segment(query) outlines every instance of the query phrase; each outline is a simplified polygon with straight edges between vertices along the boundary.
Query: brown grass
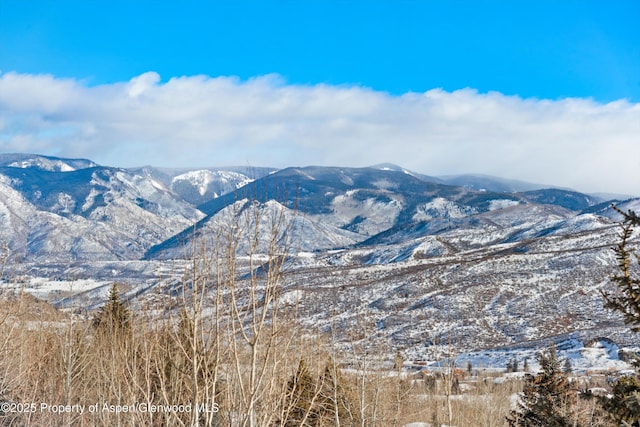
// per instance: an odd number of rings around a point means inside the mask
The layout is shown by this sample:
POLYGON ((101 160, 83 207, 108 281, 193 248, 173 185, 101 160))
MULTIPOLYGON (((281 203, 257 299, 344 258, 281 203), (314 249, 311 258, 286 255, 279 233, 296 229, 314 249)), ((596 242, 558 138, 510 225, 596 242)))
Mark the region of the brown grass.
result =
MULTIPOLYGON (((89 320, 76 320, 25 294, 0 301, 0 400, 11 403, 13 412, 0 414, 0 425, 27 425, 31 426, 68 425, 136 426, 145 425, 250 425, 241 412, 247 411, 246 398, 252 347, 239 344, 234 350, 239 354, 230 354, 229 341, 212 340, 210 326, 201 327, 199 335, 194 335, 193 325, 185 316, 153 318, 142 313, 132 319, 131 333, 106 332, 95 328, 89 320), (169 410, 152 412, 139 405, 170 405, 169 410), (60 413, 53 412, 53 407, 43 405, 71 405, 60 413), (204 404, 210 411, 198 413, 193 408, 204 404), (79 407, 84 407, 84 413, 77 412, 79 407)), ((340 391, 349 401, 349 412, 341 411, 341 418, 322 425, 399 426, 416 421, 445 423, 444 397, 439 388, 402 370, 372 370, 365 371, 335 370, 340 391)), ((326 341, 301 338, 293 324, 281 329, 272 344, 277 348, 268 355, 266 349, 257 349, 265 375, 256 387, 255 412, 260 426, 287 425, 286 395, 288 386, 301 359, 307 364, 312 377, 321 379, 323 372, 336 366, 331 361, 334 356, 326 341)), ((455 426, 502 426, 509 409, 509 395, 518 390, 519 384, 494 385, 490 378, 467 381, 468 386, 464 394, 452 396, 455 426)))

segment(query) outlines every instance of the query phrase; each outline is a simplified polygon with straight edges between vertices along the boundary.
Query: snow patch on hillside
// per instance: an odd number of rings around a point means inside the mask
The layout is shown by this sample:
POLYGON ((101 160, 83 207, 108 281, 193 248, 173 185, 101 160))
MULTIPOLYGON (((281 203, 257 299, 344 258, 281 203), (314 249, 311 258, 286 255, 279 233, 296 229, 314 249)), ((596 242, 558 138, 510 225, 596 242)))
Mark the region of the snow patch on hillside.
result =
POLYGON ((403 207, 400 201, 395 199, 370 197, 364 198, 360 196, 358 190, 349 190, 342 195, 338 195, 332 200, 331 205, 332 213, 325 215, 319 215, 318 219, 334 224, 338 227, 344 227, 351 231, 358 233, 364 236, 371 236, 388 229, 393 226, 398 215, 401 211, 403 207))
MULTIPOLYGON (((586 343, 579 339, 573 338, 555 343, 557 356, 561 360, 568 360, 571 366, 572 371, 582 373, 596 371, 606 372, 611 371, 623 371, 632 369, 631 365, 619 358, 620 347, 609 340, 602 339, 586 343)), ((470 363, 475 369, 504 370, 507 365, 516 361, 520 369, 524 369, 525 360, 530 372, 537 373, 540 367, 536 360, 536 354, 546 347, 536 348, 516 348, 505 350, 492 350, 464 353, 458 356, 455 363, 460 367, 465 367, 470 363)))
POLYGON ((65 163, 61 161, 50 161, 46 162, 39 158, 35 158, 26 160, 14 162, 8 165, 9 167, 22 168, 38 168, 44 170, 50 171, 67 172, 75 171, 76 169, 65 163))
POLYGON ((418 207, 416 212, 413 217, 413 220, 418 221, 426 221, 438 218, 463 218, 476 212, 472 209, 463 207, 449 200, 440 197, 436 197, 430 202, 418 207))
POLYGON ((51 302, 70 296, 76 295, 82 293, 108 285, 111 282, 89 279, 67 280, 57 280, 52 278, 36 277, 28 279, 26 283, 6 283, 1 286, 6 290, 22 291, 44 300, 51 302))
POLYGON ((187 200, 193 203, 198 204, 233 191, 254 181, 243 174, 231 171, 214 171, 213 170, 200 170, 190 171, 174 177, 171 182, 170 186, 172 190, 180 194, 187 200))
POLYGON ((520 202, 512 200, 506 199, 498 199, 494 200, 491 200, 489 204, 488 210, 491 211, 503 209, 520 204, 520 202))

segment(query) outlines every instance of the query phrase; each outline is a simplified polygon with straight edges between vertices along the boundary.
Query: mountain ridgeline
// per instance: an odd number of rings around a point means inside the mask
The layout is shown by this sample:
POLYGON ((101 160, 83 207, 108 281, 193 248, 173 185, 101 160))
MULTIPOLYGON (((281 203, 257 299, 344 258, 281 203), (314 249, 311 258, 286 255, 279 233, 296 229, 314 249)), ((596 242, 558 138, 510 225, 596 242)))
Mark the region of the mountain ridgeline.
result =
POLYGON ((567 219, 586 211, 602 201, 592 196, 558 188, 542 189, 533 184, 475 175, 436 178, 411 172, 393 165, 380 165, 367 168, 309 167, 292 167, 279 170, 268 168, 227 168, 173 169, 146 167, 128 169, 102 166, 86 159, 68 159, 27 154, 2 154, 0 158, 0 236, 22 259, 57 262, 75 260, 128 260, 178 257, 180 247, 207 230, 218 214, 236 202, 243 200, 278 203, 307 224, 298 231, 310 246, 301 249, 313 251, 359 246, 419 237, 455 228, 486 224, 490 212, 517 210, 522 217, 543 212, 534 206, 550 206, 549 212, 567 219), (525 187, 527 191, 506 191, 525 187))

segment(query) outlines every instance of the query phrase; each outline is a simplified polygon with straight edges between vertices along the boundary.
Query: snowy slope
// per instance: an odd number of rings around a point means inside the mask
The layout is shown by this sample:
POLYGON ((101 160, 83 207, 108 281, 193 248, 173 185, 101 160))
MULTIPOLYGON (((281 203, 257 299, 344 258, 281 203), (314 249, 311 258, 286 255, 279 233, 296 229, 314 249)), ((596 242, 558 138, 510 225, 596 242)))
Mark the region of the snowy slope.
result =
POLYGON ((149 247, 170 237, 202 218, 203 214, 176 196, 157 181, 119 169, 95 167, 63 172, 21 167, 0 167, 0 210, 4 219, 2 228, 5 238, 24 259, 47 261, 135 259, 140 257, 149 247))
POLYGON ((179 194, 186 200, 194 205, 198 205, 224 194, 232 192, 252 181, 250 178, 245 175, 231 171, 214 171, 205 169, 186 172, 177 176, 173 177, 170 186, 171 190, 179 194))
POLYGON ((297 213, 275 201, 260 203, 244 199, 238 201, 222 210, 198 225, 195 231, 185 234, 180 246, 171 245, 155 253, 154 257, 160 259, 177 259, 192 256, 188 249, 199 243, 206 243, 209 248, 220 244, 219 239, 227 237, 229 230, 240 230, 236 235, 239 239, 237 251, 242 256, 250 252, 265 253, 269 251, 270 240, 274 239, 279 246, 286 247, 288 252, 293 253, 351 246, 359 239, 359 235, 315 220, 309 217, 297 213), (257 248, 251 249, 251 240, 256 236, 259 243, 257 248))

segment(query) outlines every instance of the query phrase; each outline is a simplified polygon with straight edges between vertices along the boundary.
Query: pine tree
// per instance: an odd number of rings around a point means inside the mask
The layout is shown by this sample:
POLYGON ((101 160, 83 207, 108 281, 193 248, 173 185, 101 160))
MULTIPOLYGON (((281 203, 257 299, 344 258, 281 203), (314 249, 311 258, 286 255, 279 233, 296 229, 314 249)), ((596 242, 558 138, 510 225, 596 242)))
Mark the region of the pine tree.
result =
POLYGON ((342 379, 335 369, 334 363, 329 363, 322 374, 315 380, 310 373, 305 362, 301 359, 297 370, 288 383, 282 420, 277 421, 275 425, 289 427, 313 427, 332 426, 337 424, 349 426, 353 424, 353 409, 342 379))
MULTIPOLYGON (((624 212, 613 205, 612 208, 622 215, 620 241, 614 249, 618 263, 618 273, 610 279, 617 285, 617 292, 613 293, 607 292, 601 292, 605 302, 605 307, 622 314, 625 323, 635 332, 640 332, 640 277, 637 272, 640 262, 640 255, 630 248, 634 227, 640 226, 640 217, 633 211, 624 212)), ((618 380, 614 386, 612 399, 603 400, 603 406, 613 418, 619 422, 624 422, 631 426, 640 426, 640 381, 637 374, 633 377, 624 377, 618 380)), ((633 363, 636 369, 640 368, 640 364, 636 358, 633 363)))
POLYGON ((336 425, 338 420, 344 426, 356 425, 355 413, 356 413, 351 397, 352 396, 344 380, 336 366, 334 361, 330 360, 326 366, 323 374, 320 379, 321 385, 321 405, 325 408, 323 420, 324 424, 320 425, 336 425))
POLYGON ((507 418, 508 426, 513 427, 557 427, 580 426, 573 418, 573 410, 577 401, 577 393, 570 388, 567 375, 562 368, 562 361, 557 358, 555 348, 553 344, 547 351, 537 353, 536 358, 542 370, 536 375, 527 375, 523 392, 518 403, 518 408, 512 411, 507 418))
POLYGON ((111 288, 108 299, 95 318, 93 323, 95 327, 107 332, 128 331, 130 327, 130 314, 128 309, 125 304, 121 301, 119 294, 117 283, 114 283, 111 288))
POLYGON ((619 425, 634 427, 640 426, 640 421, 638 415, 640 412, 640 383, 636 377, 631 376, 627 377, 626 376, 617 380, 613 388, 612 397, 601 399, 602 405, 607 412, 616 422, 619 425))
POLYGON ((316 382, 309 372, 305 362, 302 358, 299 362, 297 371, 289 381, 287 387, 287 393, 285 407, 285 421, 281 424, 286 427, 301 426, 314 426, 319 416, 317 406, 318 393, 316 389, 316 382))
POLYGON ((623 215, 624 218, 621 224, 621 231, 620 241, 614 249, 618 263, 619 274, 612 276, 612 281, 618 286, 618 293, 601 292, 605 301, 605 307, 618 312, 622 314, 625 322, 635 332, 640 332, 640 278, 633 271, 633 263, 632 258, 635 259, 636 268, 640 260, 640 256, 629 248, 634 226, 640 226, 640 219, 633 210, 625 213, 613 206, 616 211, 623 215))

